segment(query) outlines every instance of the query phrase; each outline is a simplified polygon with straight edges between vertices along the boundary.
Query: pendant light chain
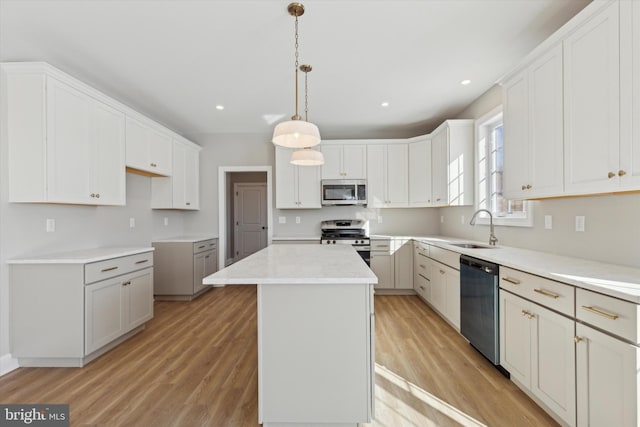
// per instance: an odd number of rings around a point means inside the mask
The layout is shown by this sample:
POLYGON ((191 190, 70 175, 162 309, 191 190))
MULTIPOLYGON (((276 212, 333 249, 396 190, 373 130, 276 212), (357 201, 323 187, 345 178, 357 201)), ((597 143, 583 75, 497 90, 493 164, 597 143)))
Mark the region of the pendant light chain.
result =
POLYGON ((308 71, 305 71, 305 121, 309 122, 308 115, 308 71))
POLYGON ((299 53, 298 48, 299 50, 298 21, 298 15, 296 12, 295 17, 295 99, 295 114, 292 118, 292 120, 300 120, 300 117, 298 113, 298 71, 299 57, 299 53))

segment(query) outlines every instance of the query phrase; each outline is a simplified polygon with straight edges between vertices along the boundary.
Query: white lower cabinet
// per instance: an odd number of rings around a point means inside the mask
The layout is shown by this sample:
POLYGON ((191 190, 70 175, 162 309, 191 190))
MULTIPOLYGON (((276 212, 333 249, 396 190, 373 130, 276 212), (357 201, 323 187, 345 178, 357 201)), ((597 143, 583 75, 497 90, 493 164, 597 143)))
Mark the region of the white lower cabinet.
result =
POLYGON ((411 239, 396 239, 393 241, 394 247, 394 289, 413 289, 413 247, 411 239))
POLYGON ((413 260, 414 280, 414 290, 427 302, 431 303, 431 264, 428 255, 429 246, 418 242, 414 242, 414 256, 413 260))
POLYGON ((153 317, 153 268, 148 268, 138 272, 89 285, 85 287, 85 353, 89 354, 149 320, 153 317))
POLYGON ((509 371, 514 380, 529 391, 567 424, 571 426, 576 426, 575 411, 576 400, 575 369, 574 320, 500 289, 500 335, 501 365, 509 371))
POLYGON ((378 277, 378 282, 375 286, 375 289, 393 289, 395 280, 394 273, 394 256, 389 253, 377 252, 371 251, 370 258, 370 266, 375 275, 378 277))
POLYGON ((459 330, 460 326, 460 271, 436 261, 431 260, 431 303, 435 309, 439 311, 447 320, 459 330))
MULTIPOLYGON (((140 252, 124 256, 122 250, 93 249, 85 253, 81 251, 35 259, 10 261, 11 328, 10 335, 12 354, 21 366, 50 367, 80 367, 109 350, 129 336, 141 330, 145 322, 153 318, 153 253, 151 248, 141 248, 140 252)), ((124 253, 133 253, 130 248, 124 253)))

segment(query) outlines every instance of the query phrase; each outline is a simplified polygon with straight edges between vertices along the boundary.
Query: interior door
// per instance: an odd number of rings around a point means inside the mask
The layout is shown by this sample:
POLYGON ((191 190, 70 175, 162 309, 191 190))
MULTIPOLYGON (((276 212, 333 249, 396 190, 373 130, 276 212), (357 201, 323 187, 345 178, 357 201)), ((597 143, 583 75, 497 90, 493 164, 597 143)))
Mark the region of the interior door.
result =
POLYGON ((266 183, 234 183, 235 201, 234 212, 235 234, 235 252, 234 260, 235 262, 267 246, 267 206, 266 183))

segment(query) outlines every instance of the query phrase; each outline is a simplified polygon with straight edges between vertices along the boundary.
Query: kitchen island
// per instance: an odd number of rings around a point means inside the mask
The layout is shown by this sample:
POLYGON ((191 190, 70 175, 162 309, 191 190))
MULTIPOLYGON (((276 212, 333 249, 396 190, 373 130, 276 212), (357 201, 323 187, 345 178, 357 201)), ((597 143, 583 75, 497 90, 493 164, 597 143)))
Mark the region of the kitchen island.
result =
POLYGON ((373 285, 377 283, 377 278, 353 248, 349 246, 294 245, 272 245, 218 272, 204 278, 204 285, 257 285, 258 327, 258 399, 259 422, 265 426, 356 426, 360 423, 370 422, 373 416, 374 388, 374 318, 373 285))

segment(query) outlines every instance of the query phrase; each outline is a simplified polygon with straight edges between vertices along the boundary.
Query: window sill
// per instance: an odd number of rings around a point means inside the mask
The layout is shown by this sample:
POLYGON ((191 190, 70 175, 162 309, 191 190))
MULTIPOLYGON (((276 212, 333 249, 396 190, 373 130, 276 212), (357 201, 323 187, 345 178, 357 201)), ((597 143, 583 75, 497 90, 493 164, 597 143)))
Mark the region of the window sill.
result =
MULTIPOLYGON (((526 227, 533 227, 533 219, 530 215, 528 218, 514 218, 494 217, 493 222, 494 226, 503 226, 526 227)), ((489 217, 480 217, 476 219, 476 225, 490 225, 489 217)))

